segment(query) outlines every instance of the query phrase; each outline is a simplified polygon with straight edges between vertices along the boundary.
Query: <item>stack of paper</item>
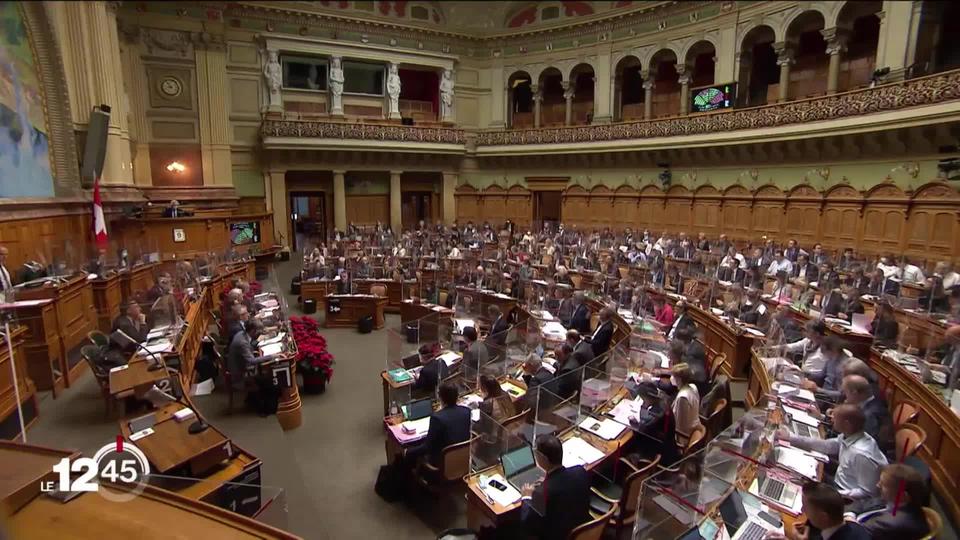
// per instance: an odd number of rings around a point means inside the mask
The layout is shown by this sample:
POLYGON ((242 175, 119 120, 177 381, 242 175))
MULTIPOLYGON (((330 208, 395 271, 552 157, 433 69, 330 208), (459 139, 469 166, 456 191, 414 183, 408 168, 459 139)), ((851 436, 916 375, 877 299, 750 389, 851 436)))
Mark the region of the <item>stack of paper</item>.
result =
POLYGON ((429 429, 430 416, 428 416, 417 420, 406 421, 401 424, 401 429, 406 433, 412 435, 426 435, 429 429))
POLYGON ((809 479, 816 479, 818 470, 818 460, 805 452, 797 448, 780 446, 776 450, 776 457, 778 464, 791 470, 809 479))
POLYGON ((579 424, 579 428, 595 434, 600 437, 607 440, 612 440, 618 437, 627 426, 612 419, 607 419, 599 420, 592 418, 587 418, 579 424))
POLYGON ((150 343, 144 346, 147 352, 140 350, 140 356, 151 356, 151 354, 160 354, 172 351, 173 346, 171 342, 165 339, 154 343, 150 343))
POLYGON ((784 410, 790 417, 794 421, 802 423, 815 428, 819 427, 820 423, 818 419, 812 416, 806 411, 785 405, 784 406, 784 410))
POLYGON ((453 351, 449 351, 440 355, 439 357, 448 367, 452 367, 455 364, 461 360, 461 355, 453 351))
POLYGON ((610 416, 616 421, 625 425, 629 425, 631 417, 639 418, 643 404, 643 398, 639 397, 634 400, 630 400, 626 399, 622 400, 612 409, 607 414, 610 416))
POLYGON ((278 342, 265 345, 261 345, 260 348, 261 351, 264 356, 272 356, 277 355, 283 352, 284 348, 283 343, 278 342))
POLYGON ((567 330, 562 324, 556 321, 549 321, 544 323, 541 329, 541 332, 543 336, 549 339, 565 339, 567 330))
POLYGON ((261 347, 272 344, 281 342, 285 336, 285 332, 280 332, 275 336, 266 340, 261 341, 260 344, 261 347))
POLYGON ((603 459, 605 454, 600 450, 596 448, 580 437, 572 437, 562 443, 563 453, 563 459, 562 463, 564 467, 570 467, 580 465, 588 465, 603 459))

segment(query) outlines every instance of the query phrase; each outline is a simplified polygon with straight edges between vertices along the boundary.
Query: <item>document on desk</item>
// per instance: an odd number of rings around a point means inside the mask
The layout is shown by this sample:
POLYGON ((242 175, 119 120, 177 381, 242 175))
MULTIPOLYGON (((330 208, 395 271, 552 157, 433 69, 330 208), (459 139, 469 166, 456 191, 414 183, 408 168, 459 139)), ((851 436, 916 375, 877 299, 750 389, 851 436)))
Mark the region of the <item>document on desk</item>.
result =
POLYGON ((160 354, 170 352, 173 348, 173 343, 165 339, 160 341, 143 345, 147 352, 141 350, 139 354, 141 356, 149 356, 152 354, 160 354))
POLYGON ((819 427, 820 423, 818 419, 812 416, 806 411, 796 408, 784 405, 784 410, 790 417, 794 421, 802 423, 815 428, 819 427))
POLYGON ((137 432, 130 435, 130 441, 133 442, 137 441, 154 433, 153 428, 147 428, 137 432))
POLYGON ((482 492, 493 502, 502 506, 510 506, 520 501, 521 495, 519 491, 506 481, 506 479, 500 474, 496 474, 489 477, 486 483, 478 483, 482 492), (506 488, 502 491, 490 485, 490 481, 495 481, 502 485, 506 488))
POLYGON ((265 301, 262 304, 264 308, 267 308, 272 309, 280 306, 276 299, 270 299, 265 301))
POLYGON ((157 327, 153 328, 148 334, 146 340, 149 341, 159 338, 166 334, 170 327, 170 325, 163 325, 165 326, 157 327))
POLYGON ((815 401, 815 396, 812 391, 781 383, 776 388, 777 394, 782 397, 793 398, 797 398, 804 401, 813 402, 815 401))
POLYGON ((567 330, 562 324, 556 321, 549 321, 544 323, 541 330, 542 335, 548 338, 559 339, 565 339, 567 330))
POLYGON ((461 360, 461 355, 453 351, 448 351, 438 356, 448 367, 452 367, 455 364, 461 360))
POLYGON ((579 465, 587 466, 604 458, 604 453, 580 437, 573 437, 562 442, 563 456, 562 463, 564 467, 571 467, 579 465))
POLYGON ((474 320, 470 319, 454 319, 454 333, 461 334, 464 328, 469 327, 476 327, 474 320))
POLYGON ((634 400, 623 399, 614 407, 607 414, 612 417, 615 421, 625 425, 630 425, 630 417, 640 418, 643 402, 642 398, 639 397, 634 400))
POLYGON ((527 392, 524 389, 508 381, 501 383, 501 389, 513 398, 517 398, 524 395, 527 392))
POLYGON ((284 348, 283 343, 276 342, 278 343, 274 343, 266 345, 260 345, 260 349, 263 356, 272 356, 277 355, 283 352, 284 348))
POLYGON ((588 431, 604 439, 609 440, 615 439, 626 429, 625 425, 609 418, 601 420, 591 418, 587 418, 579 424, 580 429, 588 431))
POLYGON ((271 338, 261 341, 260 344, 261 347, 268 345, 276 343, 280 343, 284 339, 286 334, 284 332, 280 332, 275 336, 271 338))
POLYGON ((744 331, 754 336, 760 337, 764 337, 765 335, 762 331, 752 328, 748 327, 744 327, 744 331))
POLYGON ((817 459, 800 449, 792 447, 780 446, 776 448, 776 457, 778 464, 807 478, 813 480, 817 479, 818 463, 817 459))

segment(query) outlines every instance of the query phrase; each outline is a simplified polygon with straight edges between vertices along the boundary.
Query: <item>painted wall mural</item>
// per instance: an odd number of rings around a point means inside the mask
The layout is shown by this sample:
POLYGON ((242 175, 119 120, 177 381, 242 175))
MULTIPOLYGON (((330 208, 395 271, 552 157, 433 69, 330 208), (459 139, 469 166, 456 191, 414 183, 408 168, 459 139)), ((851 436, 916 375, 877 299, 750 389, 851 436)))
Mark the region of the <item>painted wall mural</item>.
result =
POLYGON ((54 195, 53 177, 50 164, 49 143, 40 79, 37 72, 35 60, 20 8, 16 2, 1 2, 0 7, 0 198, 29 197, 50 197, 54 195))

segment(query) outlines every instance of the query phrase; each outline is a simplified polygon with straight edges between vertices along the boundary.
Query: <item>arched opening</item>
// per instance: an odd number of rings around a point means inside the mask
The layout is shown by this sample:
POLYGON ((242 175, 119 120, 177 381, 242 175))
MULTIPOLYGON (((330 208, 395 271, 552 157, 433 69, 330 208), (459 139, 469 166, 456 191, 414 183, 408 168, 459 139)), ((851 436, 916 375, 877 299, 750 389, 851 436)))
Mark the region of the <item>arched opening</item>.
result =
POLYGON ((837 26, 844 34, 846 41, 846 50, 841 52, 841 62, 838 83, 838 92, 869 86, 876 68, 876 59, 880 28, 880 20, 876 13, 882 10, 882 2, 878 1, 847 2, 839 13, 837 26))
POLYGON ((789 26, 786 33, 786 42, 793 45, 794 63, 791 67, 787 95, 788 100, 800 99, 825 94, 827 89, 827 82, 829 67, 829 56, 826 51, 828 45, 821 32, 824 28, 824 19, 821 13, 814 11, 807 11, 798 16, 789 26))
POLYGON ((542 71, 539 80, 539 92, 542 97, 541 108, 541 116, 540 127, 561 126, 564 124, 565 114, 565 103, 562 84, 563 76, 559 69, 552 67, 542 71))
POLYGON ((633 56, 627 56, 618 62, 615 73, 615 120, 620 121, 643 119, 644 94, 642 75, 642 65, 639 59, 633 56))
POLYGON ((716 83, 715 78, 715 61, 716 51, 714 45, 708 41, 700 41, 692 46, 687 53, 686 58, 686 63, 690 72, 690 83, 691 88, 710 86, 716 83))
POLYGON ((533 103, 531 83, 531 76, 522 70, 511 75, 508 79, 508 100, 509 106, 508 125, 512 128, 526 128, 533 127, 534 122, 533 113, 533 103))
POLYGON ((777 55, 773 47, 775 40, 775 33, 771 27, 763 25, 754 28, 747 32, 741 45, 740 56, 740 67, 737 102, 741 106, 757 106, 776 101, 777 97, 777 86, 779 78, 779 68, 777 64, 777 55))
POLYGON ((652 56, 650 67, 654 85, 652 96, 652 118, 678 115, 680 111, 680 85, 676 68, 677 60, 676 53, 668 49, 662 49, 652 56))
POLYGON ((937 42, 934 50, 933 63, 933 71, 938 72, 960 68, 960 46, 956 37, 960 32, 960 9, 956 2, 942 2, 941 6, 943 10, 943 14, 940 18, 941 27, 937 33, 937 42))
POLYGON ((595 80, 593 67, 588 64, 579 64, 572 69, 569 80, 569 87, 573 93, 572 97, 570 125, 588 125, 592 122, 594 111, 595 80))

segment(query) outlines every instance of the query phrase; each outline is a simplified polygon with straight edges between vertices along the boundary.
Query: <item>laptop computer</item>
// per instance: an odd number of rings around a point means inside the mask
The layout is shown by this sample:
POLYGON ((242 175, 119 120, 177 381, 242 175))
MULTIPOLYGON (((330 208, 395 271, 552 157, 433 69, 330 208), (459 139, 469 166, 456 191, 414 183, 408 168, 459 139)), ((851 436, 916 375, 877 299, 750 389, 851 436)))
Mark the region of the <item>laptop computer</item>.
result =
POLYGON ((761 469, 756 476, 756 492, 760 497, 774 502, 787 508, 793 508, 797 500, 800 495, 800 491, 796 485, 771 476, 761 469))
POLYGON ((420 366, 420 357, 419 353, 414 353, 402 358, 402 364, 405 369, 412 369, 420 366))
POLYGON ((426 398, 413 401, 402 407, 403 414, 405 421, 412 421, 421 419, 430 416, 433 412, 432 398, 426 398))
POLYGON ((791 420, 788 428, 791 433, 798 436, 820 439, 822 438, 819 429, 799 421, 791 420))
POLYGON ((541 481, 544 477, 544 473, 536 464, 532 447, 529 445, 524 445, 504 453, 500 457, 500 462, 504 472, 504 476, 509 483, 519 491, 522 491, 524 486, 528 484, 535 484, 541 481))
POLYGON ((742 499, 738 490, 733 490, 721 503, 719 509, 728 532, 731 536, 731 540, 761 540, 765 538, 769 529, 758 519, 749 517, 743 505, 742 499))

